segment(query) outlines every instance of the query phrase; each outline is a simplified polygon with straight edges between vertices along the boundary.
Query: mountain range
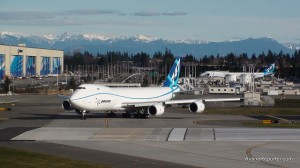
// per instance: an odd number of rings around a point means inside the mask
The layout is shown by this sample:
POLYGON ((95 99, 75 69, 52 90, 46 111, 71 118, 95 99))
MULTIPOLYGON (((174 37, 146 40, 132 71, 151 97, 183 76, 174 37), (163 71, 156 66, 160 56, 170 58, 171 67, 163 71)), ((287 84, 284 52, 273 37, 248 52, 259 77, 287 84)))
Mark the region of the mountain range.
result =
POLYGON ((225 55, 231 52, 235 54, 247 53, 249 57, 254 53, 259 54, 263 52, 267 53, 269 49, 273 52, 277 53, 281 51, 292 54, 296 49, 300 49, 300 44, 290 43, 286 43, 282 44, 271 38, 252 38, 236 41, 212 42, 192 40, 174 40, 174 41, 140 35, 128 37, 129 36, 114 38, 90 34, 75 34, 65 33, 56 36, 51 34, 47 35, 25 35, 6 32, 0 32, 0 44, 11 45, 26 44, 27 47, 31 47, 51 49, 62 50, 67 53, 72 53, 75 51, 87 51, 95 54, 98 53, 105 53, 109 51, 114 51, 127 52, 133 54, 143 52, 153 55, 156 51, 164 52, 167 47, 176 56, 183 56, 190 53, 196 57, 201 57, 205 55, 225 55))

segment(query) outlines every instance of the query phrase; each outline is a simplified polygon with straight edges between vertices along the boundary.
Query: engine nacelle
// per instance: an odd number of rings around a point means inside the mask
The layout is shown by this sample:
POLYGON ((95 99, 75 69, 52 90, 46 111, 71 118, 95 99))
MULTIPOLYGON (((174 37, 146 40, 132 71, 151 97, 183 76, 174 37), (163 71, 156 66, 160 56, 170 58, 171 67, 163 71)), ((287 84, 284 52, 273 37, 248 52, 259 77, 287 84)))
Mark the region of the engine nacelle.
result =
POLYGON ((69 101, 65 100, 64 102, 63 100, 62 107, 64 110, 73 110, 73 107, 71 105, 69 101))
POLYGON ((152 115, 162 115, 164 112, 165 107, 161 104, 155 104, 148 107, 148 113, 152 115))
POLYGON ((204 111, 205 107, 204 103, 201 101, 197 101, 192 103, 189 105, 189 110, 192 112, 198 113, 202 113, 204 111))

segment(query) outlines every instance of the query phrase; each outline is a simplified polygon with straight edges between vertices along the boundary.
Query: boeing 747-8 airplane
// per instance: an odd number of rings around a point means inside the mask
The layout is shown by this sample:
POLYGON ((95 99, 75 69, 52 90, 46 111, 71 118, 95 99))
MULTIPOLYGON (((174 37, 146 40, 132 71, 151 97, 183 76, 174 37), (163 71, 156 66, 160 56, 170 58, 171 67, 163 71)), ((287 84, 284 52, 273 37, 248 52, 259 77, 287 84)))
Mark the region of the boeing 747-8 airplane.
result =
POLYGON ((175 93, 179 92, 178 82, 180 71, 180 60, 178 57, 173 65, 162 87, 151 87, 129 88, 111 88, 95 84, 83 84, 79 86, 69 99, 63 102, 62 107, 66 110, 70 110, 74 109, 77 113, 81 114, 81 119, 86 119, 86 113, 92 111, 97 111, 95 112, 104 111, 126 111, 125 116, 131 116, 132 113, 136 117, 148 117, 150 113, 150 115, 163 115, 166 105, 177 104, 189 104, 189 111, 199 113, 203 112, 205 107, 204 102, 207 101, 240 101, 240 98, 216 99, 195 99, 175 100, 171 100, 175 95, 175 93))

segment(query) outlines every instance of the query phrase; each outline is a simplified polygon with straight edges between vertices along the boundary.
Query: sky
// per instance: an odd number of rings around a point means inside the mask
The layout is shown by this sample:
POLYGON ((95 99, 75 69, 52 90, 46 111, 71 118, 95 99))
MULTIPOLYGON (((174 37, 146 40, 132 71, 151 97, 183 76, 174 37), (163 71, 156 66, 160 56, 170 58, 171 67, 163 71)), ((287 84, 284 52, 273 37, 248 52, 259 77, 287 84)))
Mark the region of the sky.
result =
POLYGON ((93 34, 111 37, 129 36, 142 35, 169 40, 186 40, 186 39, 218 42, 245 39, 251 37, 255 38, 266 37, 270 37, 280 42, 291 42, 300 43, 300 0, 25 0, 0 0, 0 32, 12 32, 38 35, 49 34, 59 35, 65 32, 76 34, 93 34))

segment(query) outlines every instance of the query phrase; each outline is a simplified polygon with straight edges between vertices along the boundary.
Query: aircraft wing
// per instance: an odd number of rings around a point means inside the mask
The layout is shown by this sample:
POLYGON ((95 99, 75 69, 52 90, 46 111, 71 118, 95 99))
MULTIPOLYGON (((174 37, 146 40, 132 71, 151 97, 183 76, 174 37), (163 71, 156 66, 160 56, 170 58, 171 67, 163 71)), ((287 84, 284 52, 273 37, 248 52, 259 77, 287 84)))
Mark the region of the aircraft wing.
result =
POLYGON ((165 104, 187 104, 192 103, 197 101, 208 102, 226 101, 241 101, 241 98, 219 98, 217 99, 190 99, 174 100, 170 100, 165 102, 165 104))
POLYGON ((125 107, 145 107, 150 106, 157 103, 161 103, 166 105, 177 104, 189 104, 197 101, 208 102, 226 101, 241 101, 241 98, 220 98, 216 99, 189 99, 171 100, 163 102, 155 101, 151 102, 147 102, 127 103, 122 103, 122 106, 125 107))

